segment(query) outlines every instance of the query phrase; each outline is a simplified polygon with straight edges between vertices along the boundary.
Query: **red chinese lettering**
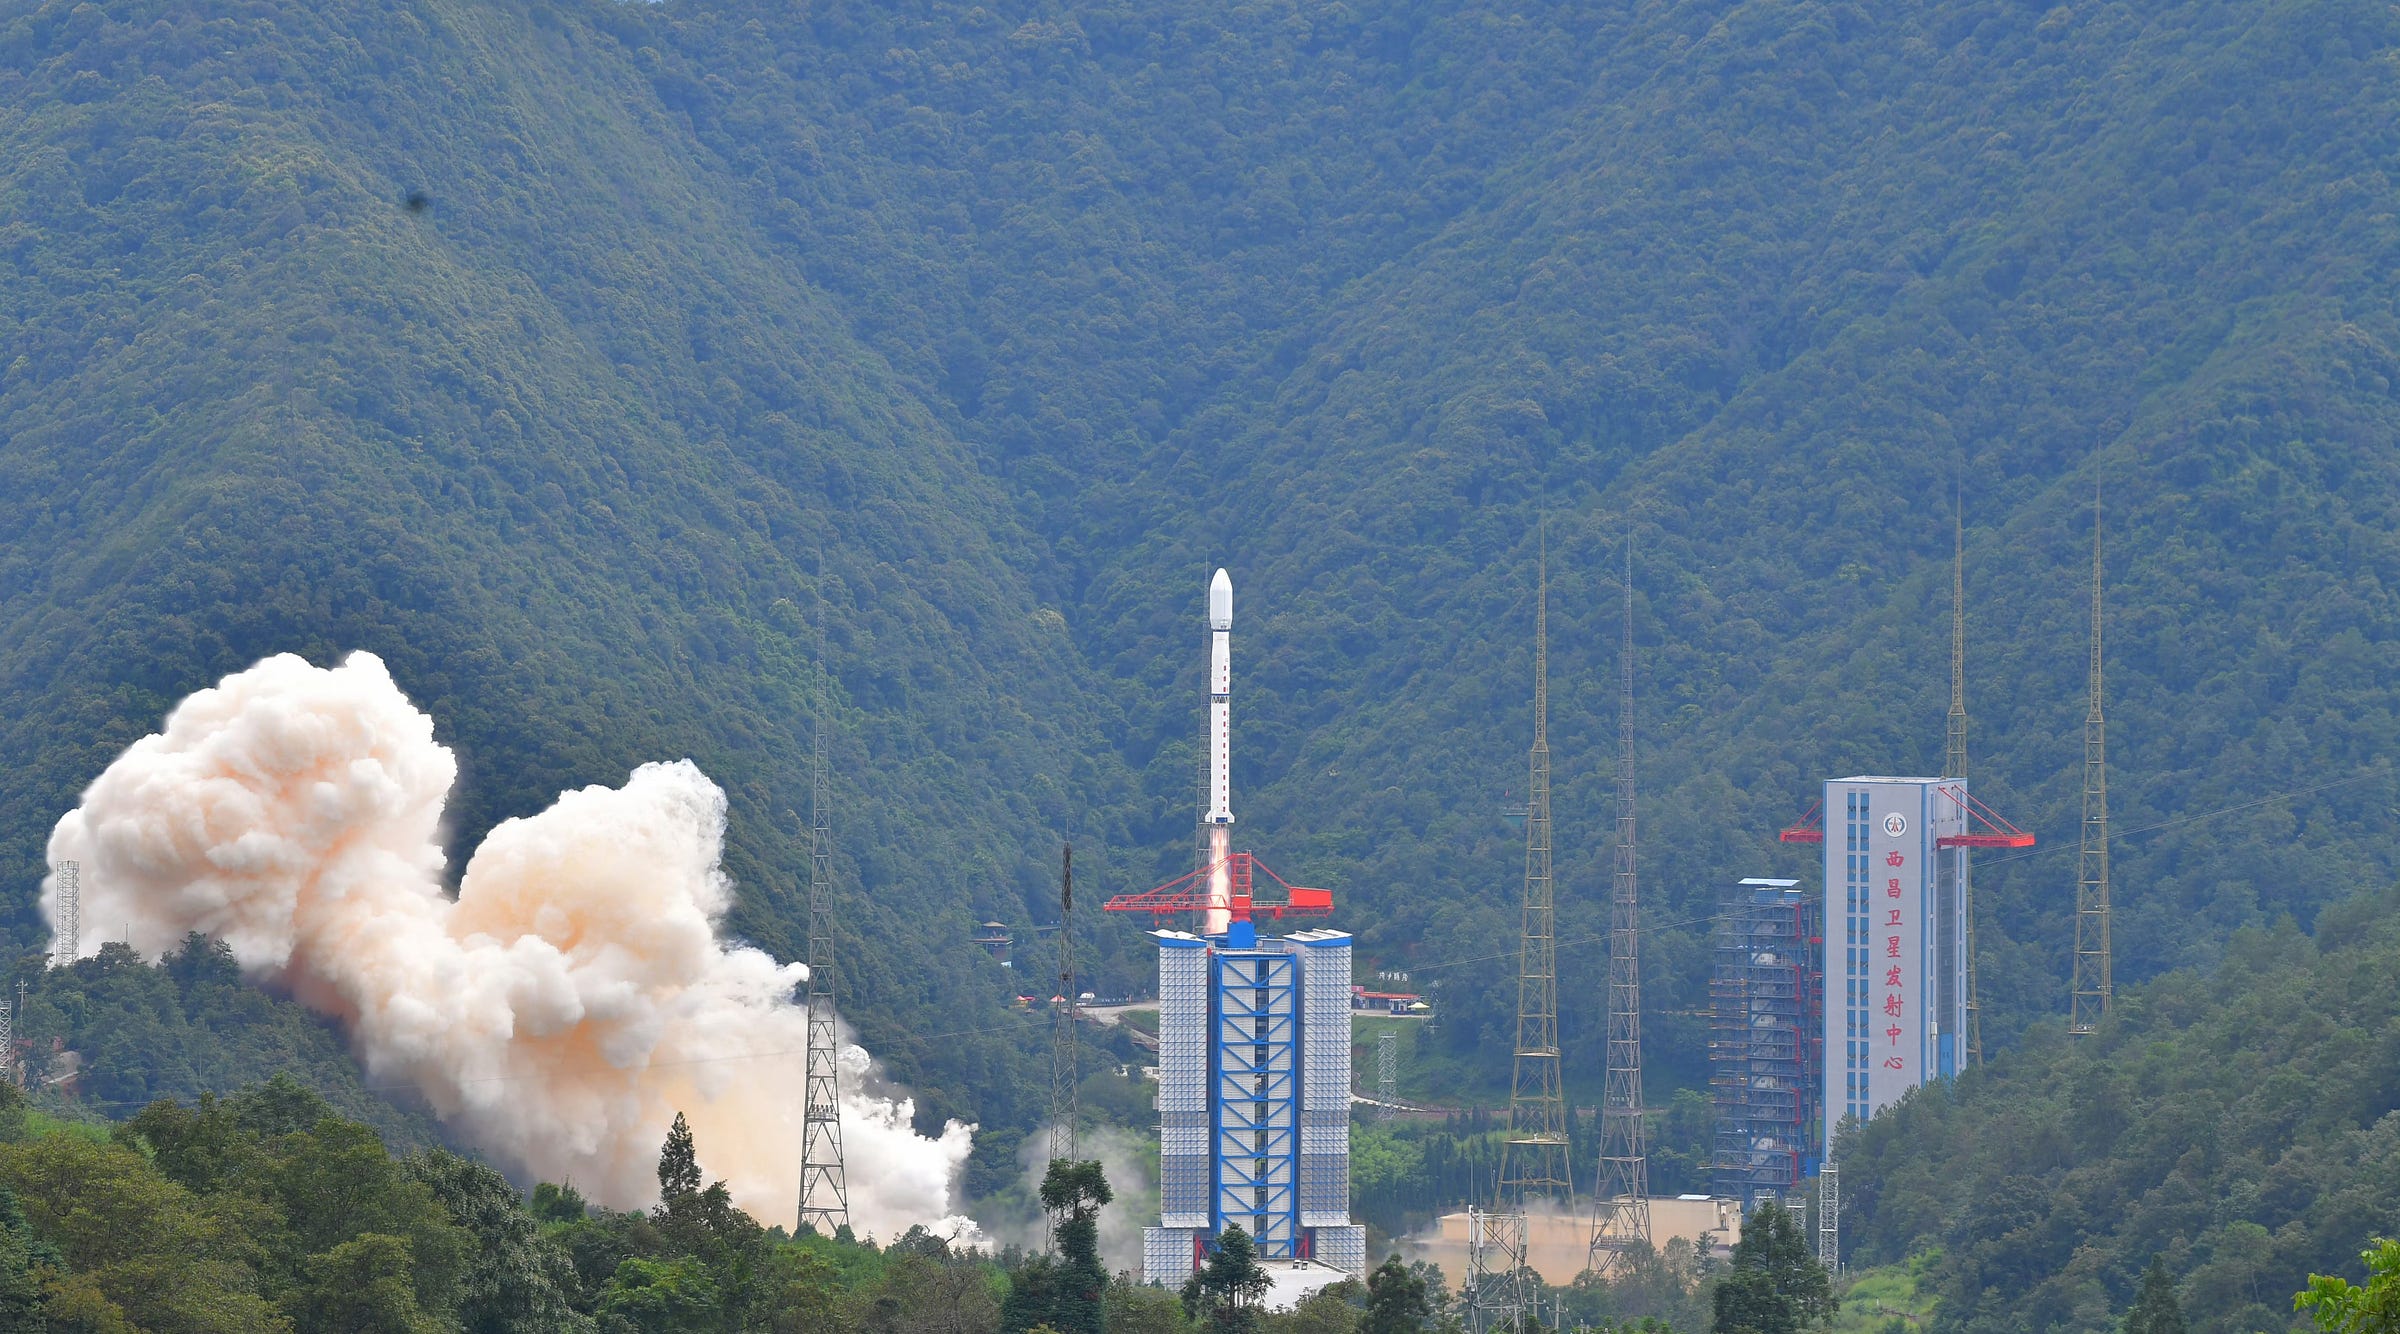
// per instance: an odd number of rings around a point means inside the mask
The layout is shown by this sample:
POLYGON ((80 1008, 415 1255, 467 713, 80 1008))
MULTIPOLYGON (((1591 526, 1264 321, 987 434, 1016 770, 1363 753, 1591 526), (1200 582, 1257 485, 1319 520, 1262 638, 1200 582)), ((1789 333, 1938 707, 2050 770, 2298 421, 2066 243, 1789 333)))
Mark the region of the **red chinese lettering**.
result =
POLYGON ((1903 926, 1901 909, 1894 908, 1888 911, 1886 926, 1897 928, 1903 926))
POLYGON ((1898 988, 1902 986, 1902 969, 1896 966, 1888 969, 1885 981, 1886 987, 1898 988))
POLYGON ((1901 995, 1893 994, 1885 998, 1883 1006, 1884 1014, 1895 1018, 1900 1017, 1903 1011, 1903 1001, 1901 995))
POLYGON ((1893 1046, 1897 1046, 1904 1030, 1896 1025, 1892 1025, 1885 1030, 1887 1036, 1893 1046))
POLYGON ((1902 894, 1901 883, 1896 877, 1887 881, 1887 898, 1900 898, 1902 894))
POLYGON ((1895 1070, 1904 1069, 1904 1063, 1901 1058, 1894 1056, 1885 1058, 1883 1062, 1883 1068, 1895 1070))
POLYGON ((1905 859, 1901 853, 1895 850, 1887 854, 1886 865, 1893 867, 1898 867, 1904 865, 1905 859))
POLYGON ((1886 958, 1896 959, 1901 958, 1901 939, 1897 936, 1889 936, 1886 943, 1886 958))

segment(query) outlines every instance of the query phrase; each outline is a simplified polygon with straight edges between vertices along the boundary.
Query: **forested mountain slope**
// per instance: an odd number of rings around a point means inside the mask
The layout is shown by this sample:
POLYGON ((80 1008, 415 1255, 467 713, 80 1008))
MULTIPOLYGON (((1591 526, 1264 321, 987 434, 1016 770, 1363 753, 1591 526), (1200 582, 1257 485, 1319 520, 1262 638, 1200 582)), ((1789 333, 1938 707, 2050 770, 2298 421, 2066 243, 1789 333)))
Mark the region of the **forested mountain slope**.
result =
MULTIPOLYGON (((0 629, 7 873, 28 905, 44 832, 78 787, 185 691, 272 650, 374 649, 443 726, 467 773, 457 839, 647 758, 690 754, 732 792, 741 931, 792 951, 810 699, 828 672, 857 1024, 938 1112, 1018 1128, 1031 1115, 993 969, 965 943, 976 915, 1040 924, 1061 835, 1102 890, 1142 887, 1188 858, 1201 582, 1221 562, 1237 580, 1236 801, 1248 842, 1290 876, 1335 887, 1371 961, 1440 980, 1446 1041, 1491 1053, 1515 992, 1486 959, 1512 946, 1535 527, 1548 514, 1563 938, 1593 937, 1606 875, 1620 552, 1634 544, 1655 1096, 1701 1077, 1706 922, 1720 885, 1802 866, 1770 838, 1828 773, 1932 769, 1940 758, 1951 491, 1965 492, 1977 791, 2044 838, 2035 856, 1984 871, 1986 1020, 1994 1045, 2062 1000, 2077 803, 2090 497, 2107 492, 2115 807, 2120 843, 2120 977, 2211 959, 2229 932, 2390 880, 2400 831, 2389 769, 2395 522, 2391 11, 2367 4, 1566 4, 1520 13, 1477 0, 1277 4, 421 3, 118 3, 26 5, 0 21, 7 283, 0 291, 0 629)), ((1566 947, 1570 1085, 1597 1094, 1599 951, 1566 947)), ((1103 979, 1139 980, 1139 938, 1118 923, 1088 928, 1103 979)))
POLYGON ((1847 1253, 1862 1264, 1891 1263, 1938 1246, 1939 1328, 1978 1331, 2113 1329, 2154 1257, 2181 1279, 2181 1301, 2196 1331, 2242 1331, 2291 1327, 2291 1297, 2314 1271, 2360 1277, 2356 1252, 2400 1218, 2400 931, 2394 928, 2395 895, 2385 892, 2329 907, 2313 942, 2288 927, 2239 931, 2216 969, 2182 971, 2130 992, 2098 1037, 2071 1046, 2057 1022, 2035 1029, 2025 1046, 1951 1088, 1924 1090, 1844 1142, 1847 1253))

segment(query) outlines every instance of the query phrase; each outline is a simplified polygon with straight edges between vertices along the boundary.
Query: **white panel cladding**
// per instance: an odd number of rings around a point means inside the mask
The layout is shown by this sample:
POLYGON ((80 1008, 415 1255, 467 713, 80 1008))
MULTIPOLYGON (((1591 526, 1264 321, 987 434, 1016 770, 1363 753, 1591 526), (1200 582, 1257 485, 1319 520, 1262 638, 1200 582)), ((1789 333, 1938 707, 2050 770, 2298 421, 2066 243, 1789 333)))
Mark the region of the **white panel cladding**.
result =
POLYGON ((1143 1281, 1162 1284, 1171 1290, 1179 1288, 1192 1275, 1195 1246, 1195 1231, 1193 1227, 1171 1226, 1145 1227, 1143 1234, 1143 1281))
POLYGON ((1203 1227, 1209 1224, 1210 1158, 1207 1078, 1208 952, 1195 938, 1160 933, 1160 1073, 1158 1099, 1161 1127, 1161 1220, 1170 1226, 1203 1227))
POLYGON ((1314 1231, 1312 1258, 1319 1263, 1341 1270, 1354 1278, 1365 1279, 1367 1272, 1366 1242, 1363 1226, 1343 1224, 1316 1227, 1314 1231))
POLYGON ((1300 1170, 1300 1207, 1303 1226, 1348 1225, 1350 1200, 1349 1105, 1351 1090, 1351 942, 1345 933, 1312 930, 1290 937, 1304 961, 1303 1089, 1300 1170))

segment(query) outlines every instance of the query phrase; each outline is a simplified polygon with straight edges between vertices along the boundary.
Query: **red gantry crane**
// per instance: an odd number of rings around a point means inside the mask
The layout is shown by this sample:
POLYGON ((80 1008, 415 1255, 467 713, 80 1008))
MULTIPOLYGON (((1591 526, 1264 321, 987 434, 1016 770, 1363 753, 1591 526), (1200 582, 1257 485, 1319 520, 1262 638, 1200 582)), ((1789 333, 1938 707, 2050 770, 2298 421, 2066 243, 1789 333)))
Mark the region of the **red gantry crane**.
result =
POLYGON ((1293 886, 1249 852, 1232 852, 1224 861, 1228 893, 1224 902, 1212 902, 1211 883, 1218 864, 1207 865, 1147 892, 1116 895, 1102 905, 1106 912, 1146 913, 1158 918, 1184 913, 1204 913, 1213 908, 1227 911, 1234 921, 1330 916, 1333 906, 1331 890, 1293 886), (1256 892, 1256 880, 1261 875, 1271 884, 1263 898, 1256 892))

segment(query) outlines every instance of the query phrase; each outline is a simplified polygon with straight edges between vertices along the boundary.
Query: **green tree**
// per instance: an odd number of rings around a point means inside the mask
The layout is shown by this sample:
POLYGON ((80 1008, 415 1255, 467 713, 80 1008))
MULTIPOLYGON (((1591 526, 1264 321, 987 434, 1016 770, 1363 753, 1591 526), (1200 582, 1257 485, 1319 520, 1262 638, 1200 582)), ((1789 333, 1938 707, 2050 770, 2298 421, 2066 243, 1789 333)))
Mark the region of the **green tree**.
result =
POLYGON ((64 1264, 57 1252, 33 1234, 12 1191, 0 1186, 0 1334, 39 1334, 48 1304, 43 1289, 41 1271, 56 1273, 64 1264))
POLYGON ((1770 1200, 1759 1205, 1744 1222, 1741 1237, 1734 1247, 1729 1271, 1721 1278, 1713 1294, 1713 1328, 1717 1334, 1792 1334, 1827 1323, 1837 1307, 1828 1272, 1818 1263, 1793 1212, 1770 1200))
POLYGON ((678 1111, 662 1146, 657 1168, 662 1207, 668 1207, 698 1194, 701 1189, 702 1173, 697 1163, 694 1140, 684 1114, 678 1111))
POLYGON ((624 1259, 601 1293, 598 1309, 603 1334, 699 1334, 719 1328, 723 1296, 704 1263, 689 1257, 654 1259, 636 1257, 624 1259))
POLYGON ((1246 1231, 1237 1224, 1228 1226, 1211 1247, 1206 1263, 1186 1281, 1181 1294, 1186 1311, 1214 1334, 1249 1334, 1257 1325, 1258 1304, 1271 1287, 1270 1279, 1257 1260, 1255 1244, 1246 1231))
POLYGON ((508 1181, 496 1169, 435 1149, 406 1159, 405 1171, 429 1189, 455 1225, 473 1237, 472 1254, 460 1282, 457 1315, 467 1334, 573 1334, 593 1328, 591 1320, 572 1309, 571 1295, 578 1281, 569 1255, 553 1240, 545 1236, 508 1181))
POLYGON ((418 1300, 417 1267, 407 1238, 364 1232, 308 1260, 306 1282, 285 1302, 300 1329, 348 1334, 441 1334, 456 1328, 450 1320, 424 1310, 418 1300))
POLYGON ((2354 1285, 2337 1276, 2310 1274, 2307 1289, 2295 1296, 2294 1308, 2309 1314, 2322 1334, 2400 1334, 2400 1240, 2379 1240, 2361 1255, 2369 1275, 2364 1286, 2354 1285))
POLYGON ((1367 1277, 1367 1308, 1359 1326, 1359 1334, 1418 1334, 1433 1311, 1423 1280, 1403 1263, 1398 1254, 1393 1253, 1367 1277))
POLYGON ((934 1257, 920 1252, 898 1254, 866 1299, 858 1327, 872 1334, 982 1334, 996 1328, 1001 1314, 992 1281, 999 1276, 978 1260, 934 1257))
MULTIPOLYGON (((461 1280, 475 1247, 473 1234, 454 1223, 430 1186, 392 1158, 372 1128, 327 1114, 304 1132, 276 1134, 265 1144, 270 1155, 265 1173, 299 1254, 319 1257, 367 1234, 404 1239, 408 1257, 406 1273, 414 1287, 416 1307, 434 1317, 447 1318, 458 1306, 461 1280)), ((323 1266, 312 1260, 300 1266, 311 1274, 322 1272, 323 1266)), ((362 1251, 347 1263, 366 1263, 370 1256, 362 1251)))
POLYGON ((796 1244, 776 1247, 760 1279, 761 1296, 753 1309, 751 1327, 778 1334, 844 1334, 849 1326, 842 1275, 825 1257, 796 1244))
POLYGON ((2188 1325, 2177 1297, 2175 1280, 2166 1268, 2163 1257, 2154 1257, 2140 1284, 2135 1304, 2127 1314, 2123 1324, 2123 1334, 2186 1334, 2188 1325))
POLYGON ((1036 1254, 1028 1257, 1009 1273, 1010 1289, 1001 1306, 1001 1328, 1004 1334, 1026 1334, 1036 1326, 1047 1326, 1061 1304, 1062 1266, 1056 1258, 1048 1254, 1036 1254))
POLYGON ((1012 1272, 1010 1292, 1002 1307, 1002 1328, 1012 1334, 1046 1324, 1063 1334, 1100 1334, 1105 1322, 1103 1305, 1109 1277, 1098 1256, 1098 1214, 1114 1197, 1099 1162, 1055 1160, 1048 1165, 1039 1195, 1055 1229, 1056 1256, 1033 1255, 1012 1272))
POLYGON ((584 1220, 588 1211, 588 1202, 571 1183, 563 1184, 542 1182, 537 1185, 526 1207, 533 1217, 544 1222, 569 1223, 584 1220))
POLYGON ((0 1183, 12 1188, 34 1233, 52 1241, 74 1279, 65 1286, 83 1294, 75 1303, 94 1310, 99 1296, 143 1328, 200 1334, 287 1330, 289 1322, 259 1292, 258 1263, 264 1256, 237 1221, 243 1216, 219 1211, 169 1179, 137 1151, 72 1133, 55 1133, 0 1148, 0 1183))
POLYGON ((1260 1323, 1265 1334, 1356 1334, 1361 1328, 1361 1302, 1365 1291, 1357 1281, 1346 1278, 1307 1294, 1286 1311, 1266 1313, 1260 1323))
POLYGON ((1191 1322, 1178 1296, 1155 1286, 1126 1281, 1110 1284, 1104 1299, 1105 1324, 1109 1334, 1190 1334, 1191 1322))

